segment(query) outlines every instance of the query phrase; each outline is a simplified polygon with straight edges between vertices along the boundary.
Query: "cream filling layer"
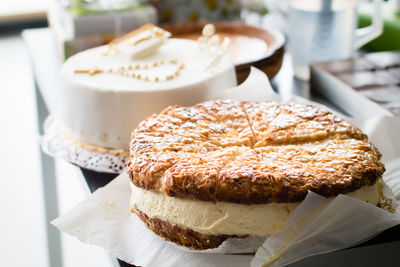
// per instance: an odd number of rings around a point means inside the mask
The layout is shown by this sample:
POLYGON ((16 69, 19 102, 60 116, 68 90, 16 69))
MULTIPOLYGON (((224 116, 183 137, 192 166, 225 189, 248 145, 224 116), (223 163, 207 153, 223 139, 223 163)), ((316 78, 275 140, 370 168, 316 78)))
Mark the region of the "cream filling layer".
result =
MULTIPOLYGON (((145 190, 137 187, 131 183, 132 192, 131 203, 131 209, 138 210, 144 212, 148 217, 158 219, 184 227, 189 228, 202 234, 217 235, 225 234, 228 235, 250 235, 267 236, 282 229, 291 213, 296 209, 300 202, 290 203, 280 203, 254 204, 250 205, 224 202, 211 202, 170 197, 158 192, 145 190)), ((380 201, 381 183, 377 182, 375 185, 362 188, 346 195, 352 197, 377 205, 380 201)))

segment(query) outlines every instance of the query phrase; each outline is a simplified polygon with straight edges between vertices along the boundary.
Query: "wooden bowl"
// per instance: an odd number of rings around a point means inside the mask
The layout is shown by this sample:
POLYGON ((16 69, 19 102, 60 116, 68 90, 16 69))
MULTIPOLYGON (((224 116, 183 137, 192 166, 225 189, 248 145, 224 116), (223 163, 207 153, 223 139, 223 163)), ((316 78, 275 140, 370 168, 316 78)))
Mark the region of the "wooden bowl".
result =
MULTIPOLYGON (((216 28, 216 33, 222 37, 229 36, 232 40, 230 52, 234 59, 238 83, 244 82, 249 73, 251 65, 263 71, 271 79, 276 75, 281 67, 283 58, 285 40, 283 34, 276 30, 272 29, 263 29, 238 22, 213 22, 216 28), (251 53, 247 47, 243 47, 243 40, 252 40, 249 38, 254 38, 258 42, 262 41, 266 43, 266 47, 261 54, 254 54, 248 57, 250 59, 246 60, 246 53, 251 53), (235 53, 239 53, 241 58, 240 63, 235 57, 235 53), (234 40, 239 37, 244 37, 240 43, 234 40)), ((201 33, 205 23, 188 22, 190 23, 174 24, 167 24, 161 25, 162 28, 172 33, 172 37, 197 40, 201 33)))

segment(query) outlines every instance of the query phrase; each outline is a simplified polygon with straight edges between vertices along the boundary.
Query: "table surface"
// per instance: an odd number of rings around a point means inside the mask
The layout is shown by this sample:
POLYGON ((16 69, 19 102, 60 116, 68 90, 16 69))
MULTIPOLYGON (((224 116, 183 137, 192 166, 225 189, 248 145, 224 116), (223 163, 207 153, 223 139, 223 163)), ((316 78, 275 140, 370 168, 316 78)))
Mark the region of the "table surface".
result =
MULTIPOLYGON (((41 94, 50 113, 55 112, 56 108, 60 102, 58 90, 61 84, 58 73, 62 63, 56 49, 53 35, 50 29, 46 28, 42 28, 23 31, 23 35, 30 53, 34 72, 35 79, 41 94)), ((294 94, 314 100, 336 109, 332 104, 317 96, 311 95, 308 83, 294 79, 290 57, 286 52, 282 68, 278 74, 271 82, 273 89, 283 95, 294 94)), ((104 186, 117 176, 117 174, 101 173, 81 168, 82 176, 85 180, 90 192, 93 192, 99 188, 104 186)), ((400 243, 400 225, 387 230, 368 241, 352 248, 357 248, 380 244, 384 244, 395 241, 400 243)), ((133 266, 120 261, 120 266, 133 266)))

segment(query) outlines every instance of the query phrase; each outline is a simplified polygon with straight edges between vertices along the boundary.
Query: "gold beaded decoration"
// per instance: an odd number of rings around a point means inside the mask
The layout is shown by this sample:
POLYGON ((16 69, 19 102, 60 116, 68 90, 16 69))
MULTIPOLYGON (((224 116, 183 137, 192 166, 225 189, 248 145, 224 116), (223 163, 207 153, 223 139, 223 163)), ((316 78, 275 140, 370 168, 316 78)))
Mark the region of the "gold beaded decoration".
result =
POLYGON ((104 71, 96 67, 92 69, 79 69, 74 71, 74 73, 86 73, 92 76, 99 73, 103 73, 104 71))
POLYGON ((172 80, 179 76, 180 72, 184 69, 184 64, 175 58, 170 60, 162 60, 154 61, 149 64, 130 64, 116 68, 111 68, 107 70, 103 70, 97 67, 90 69, 79 69, 74 71, 74 73, 86 74, 93 75, 100 73, 111 73, 133 78, 139 80, 150 82, 158 82, 172 80), (144 70, 154 68, 161 66, 167 64, 176 65, 176 69, 172 73, 163 77, 156 76, 152 77, 135 72, 135 71, 140 70, 144 70))

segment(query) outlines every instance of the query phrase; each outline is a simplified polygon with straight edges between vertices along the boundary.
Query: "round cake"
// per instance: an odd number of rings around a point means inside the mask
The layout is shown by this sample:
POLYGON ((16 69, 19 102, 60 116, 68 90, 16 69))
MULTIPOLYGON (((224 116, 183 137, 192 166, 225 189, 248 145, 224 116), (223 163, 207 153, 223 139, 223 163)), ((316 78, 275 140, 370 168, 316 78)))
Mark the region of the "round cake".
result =
POLYGON ((375 205, 379 203, 381 192, 381 177, 385 170, 384 166, 380 161, 381 154, 360 130, 328 111, 311 106, 298 104, 282 104, 271 102, 251 102, 227 100, 216 100, 202 103, 191 107, 172 106, 140 123, 132 134, 130 146, 130 161, 127 168, 132 188, 131 210, 156 233, 166 239, 194 249, 204 249, 217 247, 228 237, 267 236, 283 228, 287 219, 305 197, 309 190, 326 197, 333 197, 339 194, 346 194, 375 205))
POLYGON ((236 86, 236 79, 233 62, 227 53, 216 60, 216 56, 206 49, 202 49, 198 42, 184 39, 165 38, 154 48, 156 40, 160 33, 153 31, 155 38, 151 39, 145 35, 140 36, 146 30, 150 30, 147 25, 145 28, 124 38, 125 45, 115 49, 120 43, 93 48, 77 54, 68 59, 62 66, 62 104, 59 111, 59 115, 66 127, 68 136, 76 141, 102 147, 128 150, 131 131, 140 121, 172 104, 190 105, 210 99, 216 91, 236 86), (137 51, 130 51, 137 46, 137 51), (139 36, 133 41, 134 35, 139 36), (140 47, 145 42, 150 43, 140 47))

